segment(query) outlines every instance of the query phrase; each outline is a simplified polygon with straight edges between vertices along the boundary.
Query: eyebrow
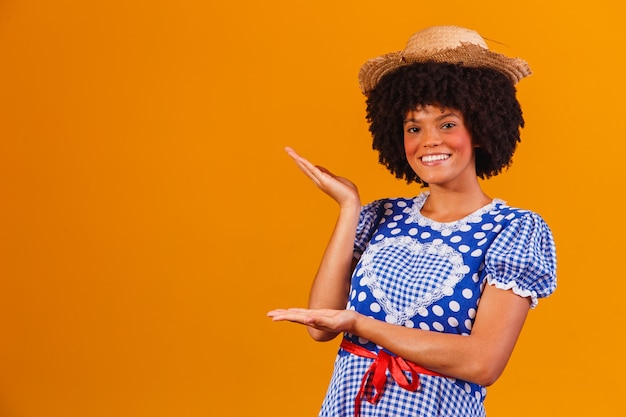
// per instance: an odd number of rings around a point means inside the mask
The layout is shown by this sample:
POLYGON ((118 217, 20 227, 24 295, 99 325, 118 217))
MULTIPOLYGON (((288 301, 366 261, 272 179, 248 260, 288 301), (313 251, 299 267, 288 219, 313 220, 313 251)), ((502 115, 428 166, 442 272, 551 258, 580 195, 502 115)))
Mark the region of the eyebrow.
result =
MULTIPOLYGON (((442 114, 434 119, 437 121, 444 119, 448 117, 454 117, 459 118, 461 117, 454 112, 450 111, 447 112, 443 114, 442 114)), ((416 123, 420 122, 420 119, 412 118, 408 118, 404 120, 404 124, 409 123, 416 123)))

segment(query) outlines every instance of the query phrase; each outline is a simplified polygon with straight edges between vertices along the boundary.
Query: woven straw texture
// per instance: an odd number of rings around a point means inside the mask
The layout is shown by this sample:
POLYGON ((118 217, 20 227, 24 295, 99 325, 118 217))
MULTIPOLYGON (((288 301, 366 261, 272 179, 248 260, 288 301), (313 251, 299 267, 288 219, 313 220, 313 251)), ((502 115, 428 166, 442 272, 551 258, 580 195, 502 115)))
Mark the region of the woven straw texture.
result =
POLYGON ((489 50, 485 41, 478 33, 472 30, 453 26, 437 26, 422 30, 412 35, 403 51, 389 53, 367 61, 361 68, 359 74, 359 81, 362 93, 366 95, 376 86, 382 76, 402 66, 413 63, 422 62, 453 63, 467 67, 485 67, 494 69, 503 73, 515 84, 532 73, 527 62, 519 58, 512 58, 489 50))

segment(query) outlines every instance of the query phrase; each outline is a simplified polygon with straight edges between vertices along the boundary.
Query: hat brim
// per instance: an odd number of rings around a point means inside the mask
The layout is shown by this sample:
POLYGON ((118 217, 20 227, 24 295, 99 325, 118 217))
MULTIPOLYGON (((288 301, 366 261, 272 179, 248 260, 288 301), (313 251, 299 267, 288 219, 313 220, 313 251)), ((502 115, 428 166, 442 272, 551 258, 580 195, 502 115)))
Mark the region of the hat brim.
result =
POLYGON ((524 78, 533 74, 527 62, 520 58, 511 58, 499 53, 493 52, 478 45, 466 43, 455 48, 442 50, 434 53, 430 53, 426 56, 412 55, 404 55, 402 51, 389 53, 367 61, 361 68, 359 72, 359 82, 361 90, 366 97, 378 83, 383 76, 401 67, 415 63, 431 62, 457 64, 465 67, 480 68, 492 68, 504 74, 515 84, 524 78))

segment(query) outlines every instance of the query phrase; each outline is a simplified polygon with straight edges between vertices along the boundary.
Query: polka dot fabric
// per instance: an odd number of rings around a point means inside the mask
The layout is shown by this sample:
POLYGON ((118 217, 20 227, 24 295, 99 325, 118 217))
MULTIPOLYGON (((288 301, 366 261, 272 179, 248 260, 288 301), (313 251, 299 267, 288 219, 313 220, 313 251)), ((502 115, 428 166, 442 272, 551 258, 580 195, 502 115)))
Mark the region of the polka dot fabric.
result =
MULTIPOLYGON (((448 223, 435 222, 421 215, 420 211, 429 194, 425 192, 413 199, 390 199, 374 201, 362 209, 354 247, 358 263, 353 274, 347 308, 382 321, 412 328, 463 335, 470 335, 484 285, 492 285, 504 289, 510 289, 520 296, 529 297, 534 308, 539 298, 549 296, 556 287, 556 259, 554 243, 550 230, 541 217, 530 211, 509 207, 499 199, 460 220, 448 223)), ((484 416, 485 387, 470 382, 443 377, 420 375, 421 387, 415 392, 404 390, 389 377, 383 395, 377 405, 362 401, 361 417, 406 416, 484 416)), ((363 376, 373 360, 354 355, 340 349, 326 397, 319 415, 329 417, 354 416, 354 402, 363 376)), ((376 353, 381 350, 381 346, 347 333, 346 339, 376 353)))

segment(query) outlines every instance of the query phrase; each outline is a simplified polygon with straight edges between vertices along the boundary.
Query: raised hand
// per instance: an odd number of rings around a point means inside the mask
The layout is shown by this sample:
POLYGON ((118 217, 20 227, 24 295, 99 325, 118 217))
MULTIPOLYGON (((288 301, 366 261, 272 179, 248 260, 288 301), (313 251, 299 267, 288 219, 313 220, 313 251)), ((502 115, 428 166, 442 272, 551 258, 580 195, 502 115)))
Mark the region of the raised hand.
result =
POLYGON ((296 163, 302 172, 304 172, 321 190, 332 198, 342 207, 361 207, 360 198, 357 187, 350 181, 345 178, 337 176, 332 173, 324 167, 314 165, 306 159, 297 154, 292 148, 287 147, 285 150, 296 163))

